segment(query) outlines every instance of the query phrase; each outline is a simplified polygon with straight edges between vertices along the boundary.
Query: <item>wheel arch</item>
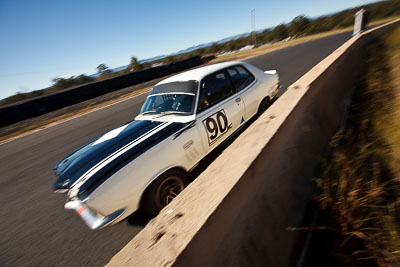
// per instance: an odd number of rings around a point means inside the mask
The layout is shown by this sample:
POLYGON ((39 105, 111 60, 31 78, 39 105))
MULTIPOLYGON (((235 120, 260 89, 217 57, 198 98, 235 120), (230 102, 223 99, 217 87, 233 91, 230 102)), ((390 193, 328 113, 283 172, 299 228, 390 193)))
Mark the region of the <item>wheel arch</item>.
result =
POLYGON ((170 166, 159 172, 150 179, 142 188, 141 192, 142 192, 140 197, 139 199, 138 208, 141 208, 143 204, 143 201, 144 197, 153 184, 158 178, 166 173, 171 171, 176 170, 182 171, 186 176, 188 173, 188 172, 184 167, 180 166, 177 166, 173 165, 175 166, 170 166))
POLYGON ((263 103, 263 102, 267 100, 267 102, 268 100, 270 104, 271 103, 271 99, 272 100, 269 95, 265 96, 259 103, 257 109, 257 114, 260 115, 261 111, 262 110, 260 110, 263 103))

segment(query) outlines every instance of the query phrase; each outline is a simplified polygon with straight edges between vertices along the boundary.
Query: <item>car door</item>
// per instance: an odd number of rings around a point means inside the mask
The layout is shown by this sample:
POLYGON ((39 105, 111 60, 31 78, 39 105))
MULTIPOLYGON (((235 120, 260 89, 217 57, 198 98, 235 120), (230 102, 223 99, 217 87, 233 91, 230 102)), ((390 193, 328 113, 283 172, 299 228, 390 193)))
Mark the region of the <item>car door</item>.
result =
POLYGON ((221 143, 241 126, 244 121, 244 105, 239 94, 236 93, 228 74, 225 70, 223 70, 206 76, 200 83, 199 93, 197 107, 196 122, 196 126, 201 134, 203 143, 206 153, 209 152, 221 143))
POLYGON ((227 71, 236 90, 239 94, 244 104, 245 108, 245 115, 244 117, 246 121, 257 112, 258 106, 261 100, 265 97, 263 94, 266 95, 267 91, 263 92, 257 88, 261 85, 257 81, 254 75, 243 66, 242 65, 239 65, 228 68, 227 71))

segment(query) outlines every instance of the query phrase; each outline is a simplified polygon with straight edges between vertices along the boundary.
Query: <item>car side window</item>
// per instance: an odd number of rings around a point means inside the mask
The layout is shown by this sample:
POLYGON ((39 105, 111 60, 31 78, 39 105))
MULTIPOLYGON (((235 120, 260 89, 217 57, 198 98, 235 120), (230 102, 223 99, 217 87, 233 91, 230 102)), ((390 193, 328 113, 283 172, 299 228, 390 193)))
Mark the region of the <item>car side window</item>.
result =
POLYGON ((200 85, 200 90, 198 106, 198 112, 202 111, 210 107, 224 99, 234 93, 234 90, 228 77, 226 71, 221 71, 208 76, 203 79, 200 85))
POLYGON ((252 83, 255 79, 253 75, 248 71, 244 68, 240 66, 236 66, 228 69, 228 72, 236 89, 236 91, 239 91, 245 88, 252 83))

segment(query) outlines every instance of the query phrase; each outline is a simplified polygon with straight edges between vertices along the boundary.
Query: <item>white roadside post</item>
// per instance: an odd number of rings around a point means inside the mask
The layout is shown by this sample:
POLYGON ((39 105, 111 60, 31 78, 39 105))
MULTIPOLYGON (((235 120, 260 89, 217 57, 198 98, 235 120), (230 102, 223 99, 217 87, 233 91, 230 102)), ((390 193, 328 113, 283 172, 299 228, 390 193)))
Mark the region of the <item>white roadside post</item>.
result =
POLYGON ((355 17, 354 28, 352 36, 354 36, 360 33, 364 30, 364 17, 365 9, 361 9, 354 15, 355 17))

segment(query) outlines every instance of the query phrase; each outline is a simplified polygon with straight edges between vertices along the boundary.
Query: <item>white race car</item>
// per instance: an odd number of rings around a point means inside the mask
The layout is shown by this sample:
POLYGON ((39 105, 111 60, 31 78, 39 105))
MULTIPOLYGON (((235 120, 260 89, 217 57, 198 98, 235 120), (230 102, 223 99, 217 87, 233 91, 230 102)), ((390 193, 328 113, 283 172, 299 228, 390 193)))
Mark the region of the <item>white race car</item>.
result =
POLYGON ((98 229, 122 220, 141 207, 150 215, 154 216, 183 190, 187 183, 186 178, 188 173, 208 154, 241 127, 252 117, 264 111, 276 95, 280 86, 278 74, 275 70, 264 72, 246 62, 231 62, 211 65, 184 72, 166 79, 155 85, 149 94, 138 116, 131 122, 113 130, 88 143, 63 159, 53 168, 58 178, 54 186, 55 192, 68 192, 68 200, 64 208, 75 210, 91 229, 98 229))

